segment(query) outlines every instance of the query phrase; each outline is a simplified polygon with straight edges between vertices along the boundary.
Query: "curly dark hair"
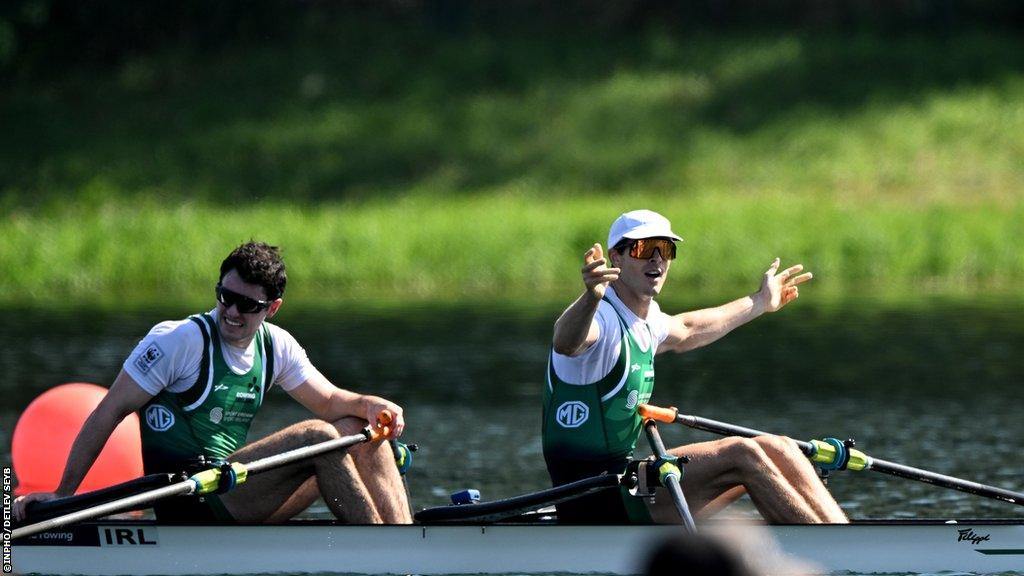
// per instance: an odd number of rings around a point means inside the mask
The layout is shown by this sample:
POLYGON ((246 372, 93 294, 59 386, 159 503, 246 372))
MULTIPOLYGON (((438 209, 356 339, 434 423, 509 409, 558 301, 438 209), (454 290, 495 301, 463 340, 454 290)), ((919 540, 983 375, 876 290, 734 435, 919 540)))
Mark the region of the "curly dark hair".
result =
POLYGON ((283 295, 287 281, 285 266, 278 247, 251 240, 236 248, 222 263, 220 269, 220 281, 232 270, 236 270, 241 279, 248 283, 261 285, 264 289, 269 300, 275 300, 283 295))

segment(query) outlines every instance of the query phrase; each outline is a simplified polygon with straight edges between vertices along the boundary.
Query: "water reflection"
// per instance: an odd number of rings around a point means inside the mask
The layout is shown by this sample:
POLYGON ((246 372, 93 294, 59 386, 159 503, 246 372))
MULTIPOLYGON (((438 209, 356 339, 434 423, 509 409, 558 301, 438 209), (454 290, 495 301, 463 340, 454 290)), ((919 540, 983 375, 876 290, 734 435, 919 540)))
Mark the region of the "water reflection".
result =
MULTIPOLYGON (((683 411, 806 439, 825 436, 857 439, 859 448, 876 456, 1016 490, 1024 490, 1018 466, 1024 423, 1014 407, 1022 405, 1024 314, 1020 306, 955 303, 913 309, 859 305, 822 306, 801 302, 801 306, 759 320, 708 348, 681 356, 659 356, 655 402, 678 405, 683 411)), ((382 309, 366 312, 284 309, 278 321, 300 340, 321 370, 340 385, 391 397, 407 408, 409 441, 419 444, 409 485, 417 507, 444 504, 448 493, 467 487, 479 488, 488 499, 546 486, 539 439, 541 387, 552 323, 560 309, 532 306, 469 307, 382 309)), ((80 312, 11 311, 5 314, 7 329, 0 336, 2 459, 9 464, 10 433, 19 412, 41 391, 63 381, 110 383, 135 342, 157 321, 185 316, 186 311, 80 312)), ((1021 508, 873 473, 838 473, 829 482, 838 499, 854 517, 968 516, 1019 517, 1021 508)), ((303 409, 277 391, 255 423, 253 433, 258 436, 304 417, 303 409)), ((711 438, 695 431, 662 427, 666 441, 675 444, 711 438)))

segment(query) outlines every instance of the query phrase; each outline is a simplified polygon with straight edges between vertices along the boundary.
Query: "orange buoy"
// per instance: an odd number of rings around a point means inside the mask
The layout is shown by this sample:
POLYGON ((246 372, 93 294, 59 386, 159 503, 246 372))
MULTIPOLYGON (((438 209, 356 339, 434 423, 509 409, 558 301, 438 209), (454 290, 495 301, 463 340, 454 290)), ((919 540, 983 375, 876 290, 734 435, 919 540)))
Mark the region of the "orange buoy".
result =
MULTIPOLYGON (((18 495, 41 491, 51 492, 57 488, 73 442, 85 421, 106 394, 107 389, 94 384, 82 383, 68 383, 51 388, 33 400, 21 415, 14 429, 11 452, 14 470, 19 483, 14 491, 18 495)), ((116 428, 79 488, 79 493, 98 489, 139 477, 143 472, 138 415, 130 414, 116 428)))

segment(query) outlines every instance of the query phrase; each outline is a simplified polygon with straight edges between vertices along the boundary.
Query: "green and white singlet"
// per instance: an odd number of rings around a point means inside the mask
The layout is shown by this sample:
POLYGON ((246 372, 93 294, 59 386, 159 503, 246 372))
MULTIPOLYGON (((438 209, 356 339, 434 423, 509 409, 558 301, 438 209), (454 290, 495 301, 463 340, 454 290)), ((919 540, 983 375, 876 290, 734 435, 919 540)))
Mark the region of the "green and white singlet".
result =
POLYGON ((649 401, 654 386, 653 345, 643 350, 621 316, 618 316, 622 334, 619 358, 613 369, 603 378, 592 384, 581 385, 567 383, 560 380, 549 358, 544 396, 544 408, 542 436, 545 455, 578 460, 605 461, 626 458, 632 454, 641 430, 641 418, 637 410, 638 404, 649 401))
POLYGON ((198 378, 194 385, 179 393, 164 389, 143 407, 140 414, 143 420, 141 425, 144 467, 147 473, 182 471, 200 455, 210 460, 224 459, 245 444, 251 423, 263 401, 264 394, 274 380, 274 341, 266 324, 261 326, 254 338, 255 352, 251 368, 243 374, 236 374, 224 359, 219 332, 214 318, 209 313, 190 317, 191 321, 198 325, 203 339, 203 351, 198 378))
MULTIPOLYGON (((217 308, 205 313, 180 320, 164 321, 154 326, 125 360, 122 369, 141 389, 154 397, 139 411, 144 465, 147 473, 192 471, 199 456, 212 460, 228 457, 244 445, 254 416, 263 403, 265 395, 273 385, 289 391, 315 378, 322 378, 294 337, 285 330, 269 322, 262 323, 248 347, 241 349, 229 345, 220 337, 217 308)), ((202 497, 176 497, 154 507, 160 521, 183 521, 232 520, 216 494, 202 497)))
MULTIPOLYGON (((573 384, 560 379, 554 367, 554 351, 550 352, 544 396, 542 434, 543 452, 553 483, 559 485, 605 472, 621 473, 631 457, 642 429, 642 420, 637 409, 638 404, 649 402, 654 386, 654 368, 655 338, 646 322, 641 325, 646 332, 648 346, 642 347, 624 318, 607 297, 603 301, 615 314, 621 333, 618 357, 612 369, 595 383, 573 384)), ((627 494, 623 488, 620 494, 599 498, 588 497, 558 505, 560 517, 572 522, 590 522, 613 521, 648 522, 650 518, 642 501, 627 494)))

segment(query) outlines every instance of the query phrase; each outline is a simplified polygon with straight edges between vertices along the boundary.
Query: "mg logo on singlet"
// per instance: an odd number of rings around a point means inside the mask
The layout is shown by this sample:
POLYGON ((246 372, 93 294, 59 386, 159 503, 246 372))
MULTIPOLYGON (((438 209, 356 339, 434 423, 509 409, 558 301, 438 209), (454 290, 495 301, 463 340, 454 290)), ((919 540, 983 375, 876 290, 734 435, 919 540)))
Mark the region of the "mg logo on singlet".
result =
POLYGON ((154 431, 161 432, 168 430, 174 425, 175 421, 174 415, 170 410, 163 406, 158 404, 153 404, 145 412, 145 420, 147 425, 154 431))
POLYGON ((564 403, 557 408, 556 413, 556 420, 561 427, 568 428, 576 428, 586 422, 589 416, 589 408, 585 403, 578 401, 570 401, 564 403))

